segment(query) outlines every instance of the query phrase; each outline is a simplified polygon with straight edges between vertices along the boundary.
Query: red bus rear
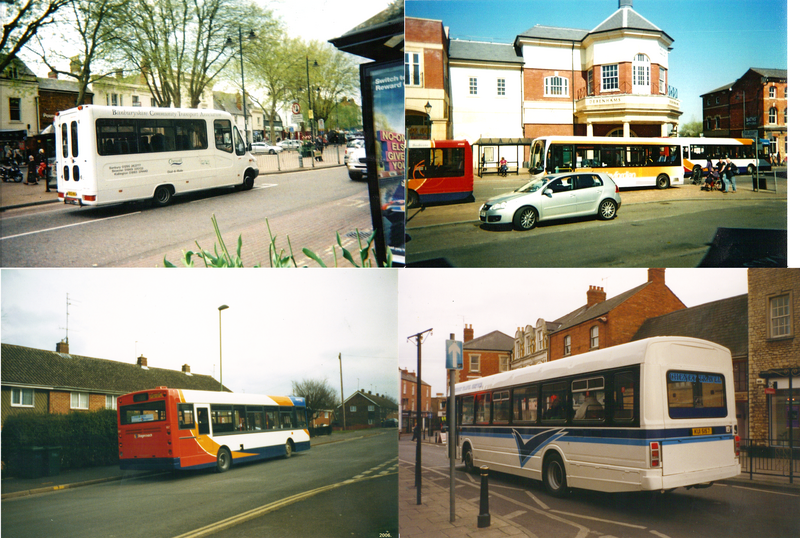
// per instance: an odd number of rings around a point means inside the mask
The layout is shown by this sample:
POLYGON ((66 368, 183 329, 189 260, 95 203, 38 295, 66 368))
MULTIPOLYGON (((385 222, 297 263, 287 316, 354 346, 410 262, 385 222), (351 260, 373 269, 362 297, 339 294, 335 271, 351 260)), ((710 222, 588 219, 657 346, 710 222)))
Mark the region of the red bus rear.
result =
POLYGON ((467 201, 472 201, 473 183, 473 163, 471 146, 467 140, 408 140, 407 176, 407 198, 409 208, 422 204, 467 201))

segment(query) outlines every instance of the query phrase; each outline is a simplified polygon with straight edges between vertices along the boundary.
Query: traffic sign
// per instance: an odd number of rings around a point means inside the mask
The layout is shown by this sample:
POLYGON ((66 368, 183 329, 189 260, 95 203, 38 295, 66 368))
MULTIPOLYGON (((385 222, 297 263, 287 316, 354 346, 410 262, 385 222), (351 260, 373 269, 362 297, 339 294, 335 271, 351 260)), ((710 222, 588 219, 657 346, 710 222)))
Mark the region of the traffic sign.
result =
POLYGON ((293 102, 291 106, 291 110, 292 114, 300 114, 301 112, 301 108, 299 103, 295 102, 293 102))
POLYGON ((450 370, 453 369, 463 369, 463 342, 454 340, 446 340, 446 369, 450 370))

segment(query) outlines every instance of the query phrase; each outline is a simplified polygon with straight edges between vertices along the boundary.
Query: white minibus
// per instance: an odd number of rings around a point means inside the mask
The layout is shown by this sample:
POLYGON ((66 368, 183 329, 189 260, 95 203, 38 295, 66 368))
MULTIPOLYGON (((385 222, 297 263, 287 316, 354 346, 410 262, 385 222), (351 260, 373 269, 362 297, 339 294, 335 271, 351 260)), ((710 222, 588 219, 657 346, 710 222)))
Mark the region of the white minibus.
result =
POLYGON ((66 204, 97 206, 151 198, 156 205, 167 205, 176 194, 225 186, 239 186, 246 190, 252 188, 259 171, 255 159, 247 150, 230 114, 224 111, 201 109, 118 107, 84 105, 58 113, 55 119, 58 197, 66 204))

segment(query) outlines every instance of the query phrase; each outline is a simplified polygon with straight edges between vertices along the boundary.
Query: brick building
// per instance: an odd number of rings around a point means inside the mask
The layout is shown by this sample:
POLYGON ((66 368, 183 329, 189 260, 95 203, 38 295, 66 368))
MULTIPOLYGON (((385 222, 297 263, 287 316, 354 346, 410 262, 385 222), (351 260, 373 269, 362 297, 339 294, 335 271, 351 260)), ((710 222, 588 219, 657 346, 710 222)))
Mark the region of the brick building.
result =
POLYGON ((703 132, 705 137, 725 137, 761 139, 768 140, 770 146, 769 150, 777 162, 782 162, 786 156, 788 145, 787 133, 788 127, 787 69, 750 68, 744 75, 734 82, 721 87, 702 95, 704 127, 703 132))
POLYGON ((406 18, 404 51, 405 57, 405 107, 407 135, 409 139, 452 139, 452 110, 450 102, 449 59, 449 41, 446 30, 441 21, 414 18, 406 18), (425 106, 430 105, 430 118, 425 106))
MULTIPOLYGON (((370 391, 359 390, 345 400, 344 405, 346 426, 348 430, 376 428, 383 427, 388 419, 396 419, 398 415, 397 403, 384 395, 374 394, 370 391)), ((336 409, 337 424, 342 427, 341 412, 342 408, 340 404, 336 409)))
POLYGON ((597 349, 615 346, 630 341, 641 326, 647 319, 685 308, 685 304, 665 285, 665 269, 650 268, 648 272, 648 281, 611 299, 606 299, 606 294, 602 287, 591 286, 587 293, 587 304, 556 320, 558 328, 549 334, 549 361, 597 349))
POLYGON ((60 342, 58 351, 49 351, 2 343, 2 360, 0 364, 2 384, 2 421, 11 414, 29 412, 60 413, 107 408, 116 409, 117 397, 130 392, 164 386, 172 388, 219 391, 221 383, 210 376, 192 374, 189 365, 184 365, 181 372, 148 366, 146 357, 140 356, 134 364, 70 354, 67 346, 60 342))
MULTIPOLYGON (((416 420, 417 404, 417 382, 418 378, 414 372, 410 372, 406 369, 401 369, 400 374, 401 381, 400 394, 401 400, 400 404, 401 416, 401 420, 400 429, 405 432, 410 433, 416 420)), ((420 380, 421 394, 421 409, 424 428, 429 428, 433 414, 431 391, 431 386, 423 380, 420 380)))
MULTIPOLYGON (((38 104, 39 124, 43 130, 54 122, 56 115, 59 111, 70 109, 75 107, 79 92, 78 83, 73 80, 59 80, 56 73, 50 73, 48 78, 39 78, 38 104)), ((92 104, 93 100, 93 93, 87 88, 83 101, 84 104, 92 104)))
POLYGON ((748 354, 750 359, 749 376, 751 380, 749 399, 750 437, 756 445, 788 446, 789 432, 793 431, 794 446, 800 446, 800 403, 800 325, 797 313, 800 309, 800 269, 760 269, 748 269, 748 354), (790 382, 793 392, 790 396, 790 382))
POLYGON ((506 371, 511 370, 511 359, 514 347, 514 338, 496 330, 474 339, 474 331, 471 324, 465 326, 463 340, 463 369, 458 371, 457 383, 506 371))

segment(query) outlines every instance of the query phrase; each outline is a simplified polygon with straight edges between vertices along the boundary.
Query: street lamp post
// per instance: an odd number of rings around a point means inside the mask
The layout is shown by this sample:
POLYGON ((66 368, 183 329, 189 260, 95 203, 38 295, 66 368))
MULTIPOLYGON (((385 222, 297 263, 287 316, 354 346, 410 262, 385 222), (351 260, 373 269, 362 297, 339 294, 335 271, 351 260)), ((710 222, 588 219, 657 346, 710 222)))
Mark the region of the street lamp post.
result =
MULTIPOLYGON (((248 137, 247 133, 248 129, 247 118, 247 112, 246 97, 244 77, 243 59, 242 36, 241 27, 238 27, 239 48, 240 56, 240 63, 242 86, 242 103, 244 118, 244 137, 245 146, 248 146, 248 137)), ((252 28, 247 38, 252 41, 256 38, 254 31, 253 32, 252 28)), ((226 46, 232 46, 233 44, 231 38, 229 37, 226 42, 226 46)))
MULTIPOLYGON (((307 55, 306 59, 307 77, 307 91, 308 95, 309 117, 309 121, 311 129, 311 137, 313 142, 315 138, 314 133, 314 125, 315 115, 312 102, 312 97, 310 89, 310 80, 309 63, 309 59, 307 55)), ((313 66, 315 67, 319 67, 319 65, 315 59, 313 66)))
POLYGON ((228 305, 222 305, 218 307, 219 313, 219 331, 220 353, 220 391, 224 390, 223 389, 222 380, 222 336, 221 315, 222 311, 228 309, 228 305))

